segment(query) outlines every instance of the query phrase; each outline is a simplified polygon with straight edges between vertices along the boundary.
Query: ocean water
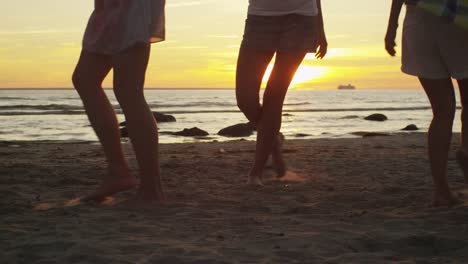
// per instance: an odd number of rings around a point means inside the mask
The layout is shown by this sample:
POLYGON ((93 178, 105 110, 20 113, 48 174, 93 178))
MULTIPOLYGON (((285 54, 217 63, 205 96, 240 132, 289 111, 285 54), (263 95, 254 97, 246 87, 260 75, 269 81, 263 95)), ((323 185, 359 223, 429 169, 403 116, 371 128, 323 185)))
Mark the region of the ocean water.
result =
MULTIPOLYGON (((284 106, 282 131, 287 138, 297 138, 297 134, 308 134, 307 138, 331 138, 354 137, 351 133, 360 131, 379 132, 398 132, 404 127, 410 124, 416 124, 423 132, 427 131, 432 115, 429 103, 423 90, 290 90, 284 106), (374 113, 383 113, 390 119, 384 122, 373 122, 364 120, 364 117, 374 113)), ((79 98, 74 90, 0 90, 0 141, 98 141, 90 126, 79 98)), ((210 135, 208 139, 198 139, 174 136, 161 133, 160 143, 174 143, 216 140, 221 141, 233 139, 216 135, 221 128, 247 121, 236 105, 234 90, 153 90, 147 89, 145 95, 152 110, 175 115, 177 122, 159 124, 160 132, 175 132, 187 128, 197 127, 207 131, 210 135)), ((125 121, 111 90, 106 91, 118 114, 119 121, 125 121)), ((460 131, 459 110, 454 126, 454 131, 460 131)), ((245 139, 254 140, 255 135, 245 139)))

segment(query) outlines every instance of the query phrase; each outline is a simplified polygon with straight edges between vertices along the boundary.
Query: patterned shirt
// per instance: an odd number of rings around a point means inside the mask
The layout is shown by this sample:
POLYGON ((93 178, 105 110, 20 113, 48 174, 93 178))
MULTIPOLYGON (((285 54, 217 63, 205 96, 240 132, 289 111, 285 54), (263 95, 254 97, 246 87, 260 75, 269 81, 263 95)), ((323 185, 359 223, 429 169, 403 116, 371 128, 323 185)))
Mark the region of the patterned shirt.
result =
POLYGON ((415 5, 438 16, 446 18, 450 21, 454 21, 457 17, 463 14, 467 14, 468 10, 467 1, 465 0, 405 0, 405 3, 409 5, 415 5))
POLYGON ((457 25, 468 30, 468 0, 405 0, 406 5, 416 5, 417 7, 435 15, 443 18, 450 22, 452 22, 457 25))

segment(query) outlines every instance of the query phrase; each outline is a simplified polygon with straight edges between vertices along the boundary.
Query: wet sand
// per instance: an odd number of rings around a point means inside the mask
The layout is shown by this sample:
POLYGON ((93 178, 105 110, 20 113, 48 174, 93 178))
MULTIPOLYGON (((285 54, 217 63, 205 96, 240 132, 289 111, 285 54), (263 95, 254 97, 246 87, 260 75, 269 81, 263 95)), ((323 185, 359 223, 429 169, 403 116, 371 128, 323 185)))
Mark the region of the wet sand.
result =
MULTIPOLYGON (((468 259, 468 203, 452 208, 431 208, 431 183, 426 152, 425 134, 413 133, 384 137, 341 139, 289 140, 285 144, 285 155, 289 165, 289 181, 273 181, 273 170, 268 170, 265 187, 246 186, 245 182, 254 152, 254 142, 242 141, 207 143, 161 145, 161 166, 169 201, 167 205, 148 208, 129 208, 118 203, 133 195, 132 190, 116 196, 100 205, 75 204, 73 199, 92 190, 105 172, 105 163, 99 145, 86 143, 36 143, 0 142, 0 216, 0 249, 3 263, 393 263, 466 263, 468 259)), ((464 184, 462 174, 455 162, 455 142, 449 164, 449 179, 461 199, 468 202, 468 186, 464 184)), ((127 142, 125 148, 133 169, 136 162, 127 142)))

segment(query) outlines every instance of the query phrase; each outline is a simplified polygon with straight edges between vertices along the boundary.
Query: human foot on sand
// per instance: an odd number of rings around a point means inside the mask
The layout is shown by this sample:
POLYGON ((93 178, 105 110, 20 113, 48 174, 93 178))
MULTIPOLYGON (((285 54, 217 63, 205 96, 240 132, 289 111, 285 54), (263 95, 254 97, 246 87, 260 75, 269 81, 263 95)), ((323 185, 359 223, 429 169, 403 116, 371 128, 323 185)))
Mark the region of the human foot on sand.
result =
POLYGON ((454 197, 452 193, 448 190, 449 191, 444 191, 434 192, 433 197, 433 204, 432 202, 433 207, 449 207, 457 205, 462 203, 462 201, 456 197, 454 197))
POLYGON ((138 183, 137 179, 133 176, 129 174, 125 174, 119 173, 121 174, 111 174, 103 179, 103 181, 96 191, 92 192, 91 194, 87 195, 80 199, 81 201, 86 202, 101 202, 107 197, 117 193, 129 190, 135 187, 138 183))
POLYGON ((286 165, 284 161, 283 154, 282 152, 283 148, 284 137, 282 133, 278 133, 277 139, 273 147, 272 156, 273 166, 277 174, 277 177, 280 178, 286 175, 286 165))

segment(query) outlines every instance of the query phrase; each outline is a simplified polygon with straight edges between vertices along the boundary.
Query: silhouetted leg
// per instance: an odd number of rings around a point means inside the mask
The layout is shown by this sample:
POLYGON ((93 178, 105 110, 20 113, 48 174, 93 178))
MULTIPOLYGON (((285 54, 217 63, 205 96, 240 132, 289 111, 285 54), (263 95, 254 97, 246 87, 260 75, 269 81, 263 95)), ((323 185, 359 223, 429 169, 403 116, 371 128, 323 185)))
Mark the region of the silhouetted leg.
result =
POLYGON ((468 79, 464 79, 462 80, 458 80, 459 87, 460 91, 460 96, 462 108, 461 117, 461 125, 462 123, 461 132, 461 157, 457 157, 464 160, 459 161, 462 163, 464 174, 465 180, 468 184, 468 112, 467 114, 468 108, 468 79))
POLYGON ((274 55, 274 51, 265 51, 243 47, 241 47, 239 54, 237 65, 236 80, 236 94, 237 104, 239 108, 253 125, 256 127, 262 112, 259 95, 263 77, 268 66, 274 55))
POLYGON ((157 125, 153 115, 144 97, 144 87, 145 77, 150 51, 150 45, 137 45, 119 54, 114 56, 114 90, 116 97, 120 104, 126 118, 129 136, 133 145, 140 170, 141 178, 138 195, 136 199, 139 202, 149 203, 154 202, 161 202, 165 200, 160 177, 159 157, 158 150, 158 134, 157 125))
POLYGON ((104 79, 112 67, 111 57, 82 51, 80 58, 73 75, 73 83, 83 102, 87 114, 91 124, 97 136, 101 143, 107 160, 109 165, 109 173, 103 180, 101 184, 95 192, 83 198, 82 200, 92 200, 99 201, 112 194, 132 188, 137 184, 135 177, 131 175, 130 171, 122 150, 120 140, 120 134, 118 126, 118 122, 113 108, 103 90, 101 85, 104 79))
POLYGON ((428 151, 432 176, 434 184, 434 189, 433 206, 450 206, 457 202, 451 193, 447 179, 447 168, 448 156, 452 135, 452 126, 456 107, 454 89, 451 79, 442 79, 436 80, 419 78, 430 101, 433 113, 433 117, 428 134, 428 151))
POLYGON ((273 148, 278 137, 281 125, 283 103, 288 89, 291 82, 306 53, 288 52, 277 52, 275 64, 268 82, 263 101, 262 114, 258 123, 256 152, 254 165, 249 176, 249 183, 261 183, 263 169, 273 148))
MULTIPOLYGON (((251 123, 257 128, 258 122, 262 113, 262 108, 259 95, 263 78, 266 70, 274 55, 275 51, 265 51, 251 48, 241 47, 238 58, 236 77, 236 93, 237 105, 251 123)), ((262 184, 259 181, 258 184, 262 184)))

